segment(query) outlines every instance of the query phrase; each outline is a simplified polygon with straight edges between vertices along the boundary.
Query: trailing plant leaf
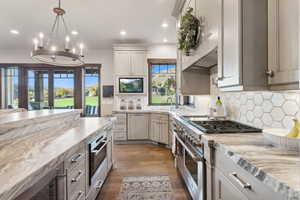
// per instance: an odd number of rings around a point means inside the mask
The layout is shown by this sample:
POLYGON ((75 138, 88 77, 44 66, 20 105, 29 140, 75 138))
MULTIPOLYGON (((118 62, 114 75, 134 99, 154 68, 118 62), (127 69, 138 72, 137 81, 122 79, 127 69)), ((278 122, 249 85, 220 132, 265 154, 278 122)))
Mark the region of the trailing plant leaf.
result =
POLYGON ((181 17, 181 22, 179 30, 178 37, 179 50, 182 50, 187 56, 190 54, 190 50, 193 49, 197 48, 199 44, 200 24, 200 23, 199 19, 192 14, 193 10, 193 8, 188 8, 188 9, 185 15, 181 17))

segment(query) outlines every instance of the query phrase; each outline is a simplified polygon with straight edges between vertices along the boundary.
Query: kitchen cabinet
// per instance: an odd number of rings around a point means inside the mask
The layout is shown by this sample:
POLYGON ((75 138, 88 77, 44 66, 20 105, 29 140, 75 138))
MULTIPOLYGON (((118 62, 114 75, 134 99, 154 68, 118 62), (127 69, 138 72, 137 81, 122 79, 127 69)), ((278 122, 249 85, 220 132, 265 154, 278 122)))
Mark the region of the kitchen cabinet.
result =
POLYGON ((224 177, 220 171, 216 170, 215 173, 215 200, 248 200, 248 198, 233 185, 232 184, 231 182, 224 177))
POLYGON ((213 169, 214 179, 213 177, 214 195, 214 199, 217 200, 264 200, 269 199, 276 200, 280 200, 285 199, 280 192, 275 192, 267 185, 238 164, 235 163, 234 159, 230 158, 229 154, 227 154, 222 150, 217 148, 214 155, 215 161, 215 166, 213 169))
POLYGON ((166 115, 155 114, 151 114, 150 121, 150 140, 160 143, 165 144, 169 144, 169 125, 168 116, 166 115))
POLYGON ((113 129, 114 139, 114 141, 123 141, 127 140, 127 118, 126 113, 114 113, 114 117, 118 118, 117 119, 113 129))
POLYGON ((115 51, 114 54, 114 64, 115 74, 122 75, 128 75, 132 72, 131 61, 131 55, 129 51, 115 51))
POLYGON ((225 91, 242 90, 262 90, 267 88, 267 81, 266 68, 268 64, 267 58, 268 54, 268 16, 267 12, 268 8, 268 4, 267 0, 254 0, 250 1, 244 0, 218 0, 218 5, 219 23, 218 27, 219 31, 218 40, 218 87, 225 91))
POLYGON ((269 0, 268 3, 268 39, 269 37, 268 45, 269 49, 268 56, 268 69, 271 74, 268 78, 268 82, 272 89, 299 89, 299 47, 300 42, 299 37, 299 8, 299 1, 291 0, 269 0))
POLYGON ((128 116, 128 140, 145 140, 149 139, 149 131, 148 133, 149 125, 149 115, 145 113, 129 113, 128 116))
POLYGON ((146 51, 141 51, 124 50, 120 51, 114 51, 114 65, 115 75, 120 76, 146 76, 147 74, 147 64, 146 51))

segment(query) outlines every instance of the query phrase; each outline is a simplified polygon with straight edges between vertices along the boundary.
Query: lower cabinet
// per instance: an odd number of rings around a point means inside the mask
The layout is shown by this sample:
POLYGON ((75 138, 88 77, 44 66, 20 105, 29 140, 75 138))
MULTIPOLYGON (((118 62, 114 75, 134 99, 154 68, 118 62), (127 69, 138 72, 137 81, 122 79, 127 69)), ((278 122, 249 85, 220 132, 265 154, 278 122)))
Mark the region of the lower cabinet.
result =
POLYGON ((214 197, 215 195, 215 200, 248 200, 246 196, 235 187, 220 171, 216 169, 215 174, 215 179, 214 184, 215 190, 214 197))
POLYGON ((164 144, 169 144, 169 128, 168 130, 169 124, 168 119, 168 115, 165 115, 151 114, 150 121, 150 140, 164 144))
POLYGON ((128 130, 128 140, 145 140, 149 139, 149 133, 148 129, 149 125, 149 114, 145 113, 134 113, 136 114, 131 113, 129 114, 128 115, 128 126, 127 124, 128 130))
POLYGON ((215 154, 214 181, 213 185, 214 187, 214 199, 217 200, 281 200, 286 199, 280 192, 276 192, 269 187, 254 176, 246 170, 241 167, 237 164, 226 154, 222 150, 216 149, 215 154))

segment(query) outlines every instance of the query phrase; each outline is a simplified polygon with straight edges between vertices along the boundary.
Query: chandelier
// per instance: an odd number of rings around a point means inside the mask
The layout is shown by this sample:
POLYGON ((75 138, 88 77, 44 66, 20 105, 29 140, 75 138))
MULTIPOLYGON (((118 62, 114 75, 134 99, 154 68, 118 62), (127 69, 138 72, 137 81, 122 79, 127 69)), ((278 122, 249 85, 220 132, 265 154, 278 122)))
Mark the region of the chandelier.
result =
POLYGON ((38 37, 33 39, 33 49, 31 53, 31 57, 36 61, 51 65, 60 66, 80 66, 84 64, 83 60, 84 56, 83 52, 84 46, 82 43, 78 44, 74 44, 71 39, 69 30, 64 18, 66 11, 61 8, 61 0, 59 0, 59 4, 57 8, 52 9, 56 16, 49 35, 49 39, 45 40, 45 35, 41 32, 38 37))

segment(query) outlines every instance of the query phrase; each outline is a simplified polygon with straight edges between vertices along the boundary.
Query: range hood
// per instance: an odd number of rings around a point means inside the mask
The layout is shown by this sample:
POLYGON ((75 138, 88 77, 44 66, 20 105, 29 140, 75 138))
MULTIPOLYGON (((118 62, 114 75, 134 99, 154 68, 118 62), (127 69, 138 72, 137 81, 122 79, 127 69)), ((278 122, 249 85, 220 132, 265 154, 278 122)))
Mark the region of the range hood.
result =
POLYGON ((192 65, 184 70, 185 71, 192 70, 190 69, 203 68, 210 68, 216 65, 217 65, 218 58, 217 47, 216 47, 204 56, 203 56, 197 61, 192 65))

